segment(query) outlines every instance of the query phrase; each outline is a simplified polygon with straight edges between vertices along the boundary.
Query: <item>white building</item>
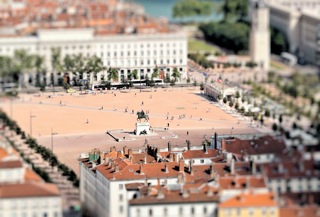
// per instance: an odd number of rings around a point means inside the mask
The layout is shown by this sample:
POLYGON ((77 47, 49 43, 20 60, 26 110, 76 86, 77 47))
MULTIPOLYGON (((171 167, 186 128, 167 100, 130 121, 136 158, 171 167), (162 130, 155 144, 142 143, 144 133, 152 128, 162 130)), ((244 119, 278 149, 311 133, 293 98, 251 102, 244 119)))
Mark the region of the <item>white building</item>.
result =
POLYGON ((250 52, 251 60, 256 63, 264 70, 268 71, 270 64, 270 43, 269 20, 269 10, 266 4, 261 0, 251 1, 251 19, 252 25, 251 23, 250 42, 250 52))
MULTIPOLYGON (((0 37, 0 55, 5 55, 12 56, 15 50, 24 49, 33 54, 38 54, 45 58, 45 66, 47 70, 47 83, 50 84, 50 73, 52 73, 51 56, 53 47, 61 50, 62 61, 65 55, 81 54, 85 57, 89 57, 95 55, 101 58, 105 67, 110 68, 117 68, 119 81, 125 79, 135 68, 138 72, 138 77, 143 79, 148 75, 150 79, 154 68, 159 68, 159 78, 163 79, 167 73, 172 74, 174 68, 177 68, 181 75, 180 81, 186 80, 187 60, 187 36, 183 33, 177 32, 150 34, 129 34, 107 35, 96 35, 93 29, 40 29, 35 36, 13 37, 0 37)), ((99 72, 92 82, 97 83, 107 78, 107 70, 99 72)), ((85 73, 83 79, 89 79, 85 73)), ((25 81, 29 80, 27 75, 25 81)), ((72 73, 68 74, 72 77, 72 73)))
POLYGON ((56 185, 52 184, 46 183, 26 165, 22 161, 14 150, 1 141, 0 148, 0 217, 14 216, 17 217, 26 217, 30 216, 35 217, 62 217, 62 203, 59 191, 56 185))
POLYGON ((278 29, 285 34, 288 40, 289 44, 289 51, 305 61, 320 66, 320 56, 319 52, 320 46, 319 40, 320 36, 320 2, 317 0, 269 0, 268 3, 270 10, 270 25, 278 29))

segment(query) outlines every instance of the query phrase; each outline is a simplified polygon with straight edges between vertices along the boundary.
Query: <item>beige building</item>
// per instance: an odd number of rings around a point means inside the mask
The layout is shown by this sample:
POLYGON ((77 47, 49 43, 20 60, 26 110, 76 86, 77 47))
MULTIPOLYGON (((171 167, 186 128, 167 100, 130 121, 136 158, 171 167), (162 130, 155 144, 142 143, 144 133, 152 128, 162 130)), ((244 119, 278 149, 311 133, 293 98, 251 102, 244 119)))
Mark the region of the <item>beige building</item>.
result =
POLYGON ((270 63, 270 43, 269 20, 269 10, 266 4, 263 1, 260 0, 256 1, 251 1, 251 19, 252 23, 250 35, 250 52, 251 60, 256 63, 264 70, 268 70, 270 63))

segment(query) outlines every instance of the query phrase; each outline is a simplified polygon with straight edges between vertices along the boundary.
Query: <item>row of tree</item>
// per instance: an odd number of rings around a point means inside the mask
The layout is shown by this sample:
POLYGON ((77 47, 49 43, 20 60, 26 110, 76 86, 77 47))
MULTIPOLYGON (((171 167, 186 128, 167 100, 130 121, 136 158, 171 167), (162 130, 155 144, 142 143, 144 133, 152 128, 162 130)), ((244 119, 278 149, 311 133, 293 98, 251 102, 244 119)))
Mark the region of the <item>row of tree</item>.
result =
POLYGON ((204 16, 212 14, 212 2, 208 1, 187 0, 186 0, 179 0, 174 6, 172 10, 173 16, 174 17, 182 18, 185 17, 200 16, 204 16))
MULTIPOLYGON (((49 162, 52 167, 53 167, 57 166, 60 171, 62 171, 62 176, 67 176, 69 181, 73 182, 74 187, 79 187, 79 180, 73 170, 68 167, 64 164, 60 162, 59 161, 54 153, 49 149, 38 144, 36 140, 30 137, 26 138, 24 133, 15 121, 13 121, 9 118, 5 112, 1 111, 0 112, 0 120, 2 121, 3 125, 9 127, 10 130, 15 131, 17 135, 21 135, 21 139, 26 139, 26 144, 37 153, 41 155, 43 159, 49 162)), ((52 182, 48 174, 40 168, 36 167, 31 161, 30 159, 25 156, 21 151, 20 154, 24 159, 24 160, 32 166, 33 170, 47 182, 52 182)), ((9 140, 10 143, 18 152, 19 150, 14 143, 14 142, 9 140)))

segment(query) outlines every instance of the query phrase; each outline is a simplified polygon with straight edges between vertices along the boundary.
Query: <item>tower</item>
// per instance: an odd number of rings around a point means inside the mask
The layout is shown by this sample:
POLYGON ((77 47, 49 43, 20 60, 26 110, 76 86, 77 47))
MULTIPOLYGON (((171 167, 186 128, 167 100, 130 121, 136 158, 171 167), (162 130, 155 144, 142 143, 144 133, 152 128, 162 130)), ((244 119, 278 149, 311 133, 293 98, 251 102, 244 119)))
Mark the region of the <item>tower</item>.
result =
POLYGON ((269 7, 265 4, 263 0, 252 0, 250 5, 251 17, 250 45, 250 55, 253 62, 257 63, 259 67, 266 71, 269 69, 270 61, 270 42, 269 19, 269 7))

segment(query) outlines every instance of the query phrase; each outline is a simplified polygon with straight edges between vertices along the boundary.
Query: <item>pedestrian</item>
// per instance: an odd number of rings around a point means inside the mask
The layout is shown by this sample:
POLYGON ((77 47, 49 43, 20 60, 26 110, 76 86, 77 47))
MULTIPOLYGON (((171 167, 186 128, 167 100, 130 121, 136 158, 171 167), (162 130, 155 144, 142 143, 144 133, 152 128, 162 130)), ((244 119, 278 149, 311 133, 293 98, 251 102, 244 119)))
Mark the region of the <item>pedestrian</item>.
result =
POLYGON ((187 135, 189 135, 189 132, 187 130, 187 135))
POLYGON ((169 127, 169 123, 167 123, 167 127, 169 127))
POLYGON ((144 105, 144 102, 142 101, 141 105, 144 105))
POLYGON ((89 122, 88 118, 87 117, 86 124, 90 123, 89 122))

